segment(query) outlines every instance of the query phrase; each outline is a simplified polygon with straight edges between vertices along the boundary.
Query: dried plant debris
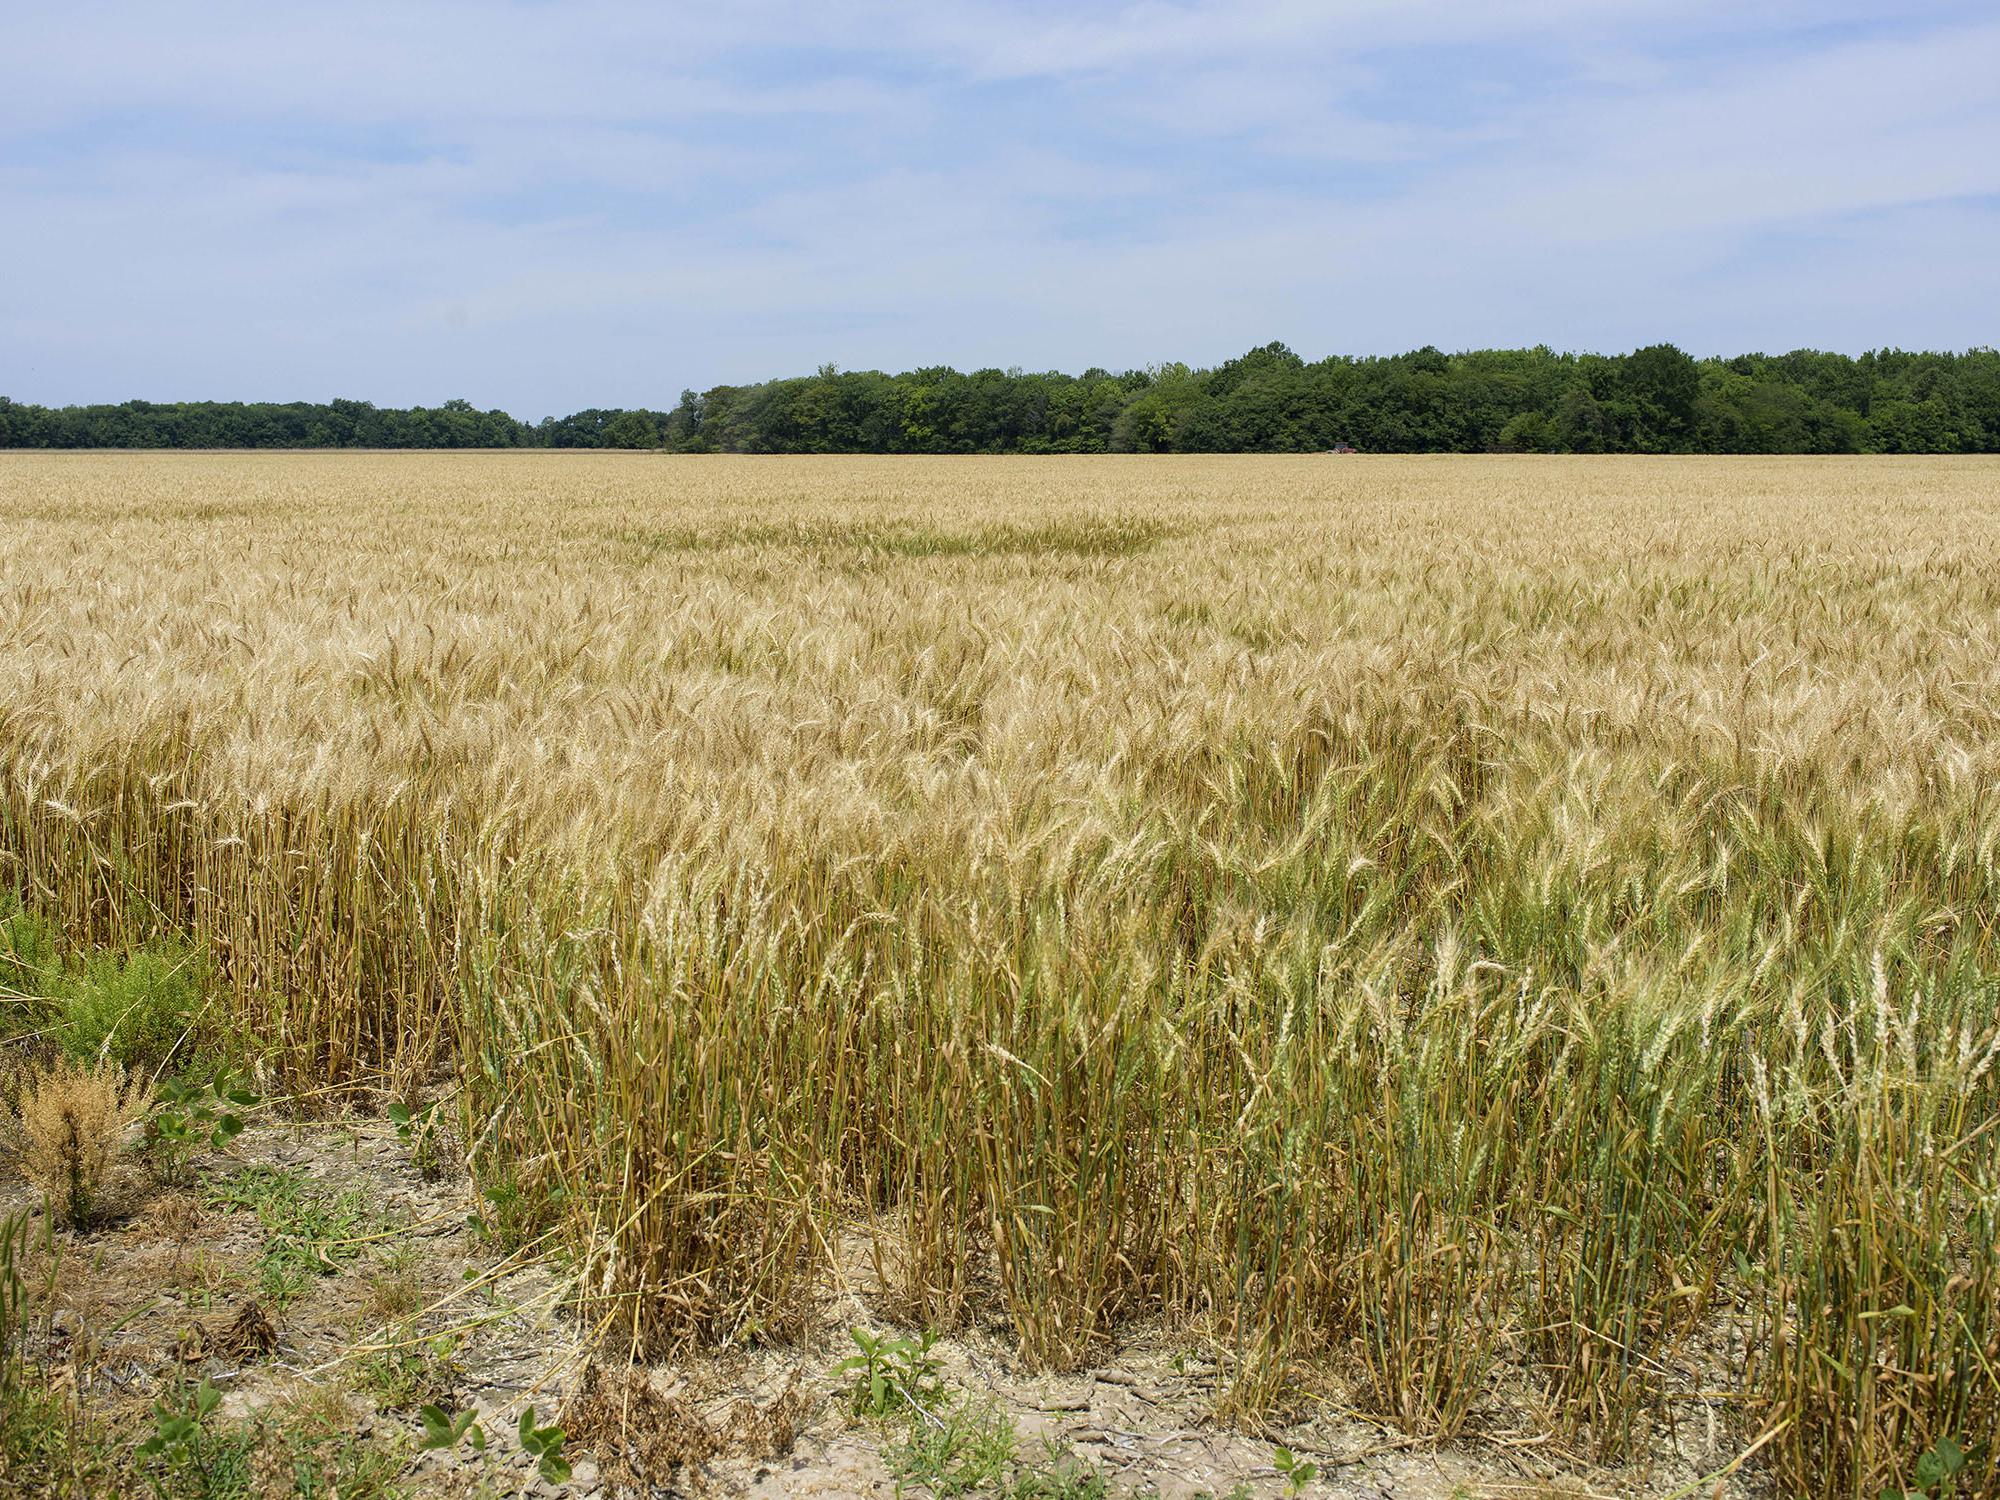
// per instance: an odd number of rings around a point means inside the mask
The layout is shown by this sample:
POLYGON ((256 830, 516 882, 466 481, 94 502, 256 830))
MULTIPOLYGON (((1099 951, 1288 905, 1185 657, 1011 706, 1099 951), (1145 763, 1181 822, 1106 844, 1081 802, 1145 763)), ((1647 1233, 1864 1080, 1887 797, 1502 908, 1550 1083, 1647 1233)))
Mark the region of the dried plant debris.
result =
POLYGON ((24 1087, 19 1107, 19 1128, 24 1144, 20 1160, 26 1176, 43 1194, 53 1215, 69 1229, 88 1230, 112 1166, 122 1150, 127 1129, 144 1114, 149 1094, 142 1080, 129 1079, 121 1066, 107 1061, 91 1066, 60 1060, 24 1087))
POLYGON ((175 1358, 185 1364, 198 1364, 212 1359, 247 1362, 268 1356, 277 1349, 278 1331, 269 1316, 258 1302, 252 1300, 244 1302, 233 1318, 226 1321, 212 1320, 192 1326, 185 1331, 175 1348, 175 1358))
POLYGON ((812 1403, 795 1375, 782 1393, 763 1405, 748 1397, 737 1398, 719 1424, 706 1419, 690 1395, 663 1395, 643 1369, 613 1369, 593 1362, 586 1370, 579 1390, 559 1417, 569 1442, 594 1454, 607 1485, 630 1484, 705 1492, 711 1482, 706 1467, 716 1458, 774 1458, 790 1452, 812 1403))

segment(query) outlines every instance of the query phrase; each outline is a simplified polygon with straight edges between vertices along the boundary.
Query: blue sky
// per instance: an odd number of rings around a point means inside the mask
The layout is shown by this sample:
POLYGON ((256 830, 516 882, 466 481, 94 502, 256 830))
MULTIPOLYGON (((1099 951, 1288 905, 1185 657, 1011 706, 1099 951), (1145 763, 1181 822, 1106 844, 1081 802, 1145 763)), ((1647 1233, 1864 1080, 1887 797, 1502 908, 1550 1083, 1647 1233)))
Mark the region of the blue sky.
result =
POLYGON ((37 401, 360 397, 391 405, 461 396, 532 418, 587 406, 670 405, 681 388, 838 366, 1083 367, 1215 361, 1277 337, 1307 355, 1533 344, 1612 350, 1668 339, 1698 353, 1787 348, 1963 347, 2000 341, 2000 10, 1986 3, 1400 0, 1094 4, 598 3, 30 3, 0 0, 0 393, 37 401))

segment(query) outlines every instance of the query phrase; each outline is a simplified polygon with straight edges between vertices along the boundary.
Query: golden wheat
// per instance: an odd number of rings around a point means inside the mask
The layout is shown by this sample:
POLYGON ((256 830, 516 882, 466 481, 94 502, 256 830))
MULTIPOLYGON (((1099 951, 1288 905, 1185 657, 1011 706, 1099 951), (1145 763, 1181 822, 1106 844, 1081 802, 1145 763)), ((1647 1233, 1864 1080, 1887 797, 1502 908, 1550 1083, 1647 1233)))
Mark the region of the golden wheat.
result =
POLYGON ((1742 1394, 1743 1433, 1795 1488, 1872 1495, 1934 1441, 2000 1429, 1999 1095, 2000 465, 1986 460, 1294 459, 953 460, 261 455, 7 456, 0 492, 0 874, 81 946, 177 931, 206 942, 266 1070, 302 1083, 451 1061, 474 1172, 577 1251, 636 1344, 787 1334, 850 1223, 870 1228, 891 1294, 913 1319, 950 1325, 993 1298, 1031 1360, 1086 1363, 1136 1319, 1167 1319, 1225 1359, 1237 1410, 1264 1410, 1306 1371, 1332 1372, 1381 1417, 1428 1434, 1479 1424, 1502 1383, 1528 1381, 1563 1428, 1616 1452, 1718 1379, 1742 1394))

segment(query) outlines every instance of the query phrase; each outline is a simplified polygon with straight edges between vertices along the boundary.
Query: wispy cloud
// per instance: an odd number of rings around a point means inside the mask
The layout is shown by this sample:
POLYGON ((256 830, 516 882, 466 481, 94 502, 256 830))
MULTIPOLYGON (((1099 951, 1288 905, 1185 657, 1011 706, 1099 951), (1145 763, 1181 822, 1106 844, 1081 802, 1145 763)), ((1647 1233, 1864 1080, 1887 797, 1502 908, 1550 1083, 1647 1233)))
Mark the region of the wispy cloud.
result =
POLYGON ((1669 337, 1695 349, 1994 342, 2000 276, 2000 25, 1985 4, 1879 5, 1570 0, 1500 6, 1457 0, 1226 3, 645 6, 605 4, 372 3, 319 13, 244 4, 87 3, 12 15, 0 61, 0 391, 39 400, 358 394, 398 402, 461 394, 530 415, 588 405, 670 402, 680 386, 840 364, 1082 365, 1218 358, 1276 336, 1310 353, 1525 342, 1604 348, 1669 337))

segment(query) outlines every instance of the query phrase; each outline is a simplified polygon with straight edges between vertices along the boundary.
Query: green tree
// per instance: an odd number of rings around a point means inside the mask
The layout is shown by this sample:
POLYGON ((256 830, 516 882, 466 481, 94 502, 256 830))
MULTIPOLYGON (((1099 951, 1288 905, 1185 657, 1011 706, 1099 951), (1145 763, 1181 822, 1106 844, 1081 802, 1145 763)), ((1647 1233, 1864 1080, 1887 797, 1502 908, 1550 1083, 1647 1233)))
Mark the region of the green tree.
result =
POLYGON ((1539 411, 1519 412, 1503 425, 1498 436, 1497 445, 1502 451, 1536 453, 1552 451, 1556 445, 1555 425, 1539 411))
POLYGON ((622 449, 646 449, 659 447, 661 440, 660 432, 646 413, 639 411, 622 411, 615 416, 604 426, 602 447, 622 449))
POLYGON ((1622 372, 1625 394, 1637 409, 1642 446, 1660 449, 1684 448, 1693 433, 1700 387, 1700 370, 1692 358, 1669 343, 1640 348, 1624 359, 1622 372))
POLYGON ((1561 450, 1574 453, 1595 453, 1605 451, 1612 434, 1611 423, 1600 405, 1587 388, 1579 384, 1567 388, 1560 398, 1554 422, 1556 440, 1561 450))

